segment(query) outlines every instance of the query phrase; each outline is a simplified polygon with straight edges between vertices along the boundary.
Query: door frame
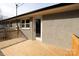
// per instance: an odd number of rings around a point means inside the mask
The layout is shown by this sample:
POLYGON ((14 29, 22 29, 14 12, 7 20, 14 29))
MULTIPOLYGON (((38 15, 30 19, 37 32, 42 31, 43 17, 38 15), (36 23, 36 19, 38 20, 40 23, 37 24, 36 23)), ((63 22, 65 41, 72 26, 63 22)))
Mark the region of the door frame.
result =
POLYGON ((37 16, 36 18, 35 16, 35 34, 36 40, 42 41, 42 17, 41 16, 37 16), (40 37, 36 37, 36 19, 40 19, 41 23, 41 30, 40 28, 41 32, 40 37))

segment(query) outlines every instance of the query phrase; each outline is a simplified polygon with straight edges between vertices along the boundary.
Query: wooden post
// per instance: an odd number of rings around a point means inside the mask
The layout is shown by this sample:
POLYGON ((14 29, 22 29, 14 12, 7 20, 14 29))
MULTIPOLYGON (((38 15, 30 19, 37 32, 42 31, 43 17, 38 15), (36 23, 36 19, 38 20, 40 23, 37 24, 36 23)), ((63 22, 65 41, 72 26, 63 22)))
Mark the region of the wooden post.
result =
POLYGON ((79 56, 79 37, 78 37, 74 34, 73 33, 72 40, 72 45, 73 55, 79 56))
POLYGON ((36 40, 35 31, 35 20, 33 16, 32 21, 32 40, 36 40))
POLYGON ((17 37, 19 37, 19 30, 18 19, 16 19, 17 31, 17 37))
POLYGON ((7 26, 7 21, 5 21, 4 24, 4 34, 5 32, 4 37, 5 41, 7 38, 7 31, 6 24, 7 26))

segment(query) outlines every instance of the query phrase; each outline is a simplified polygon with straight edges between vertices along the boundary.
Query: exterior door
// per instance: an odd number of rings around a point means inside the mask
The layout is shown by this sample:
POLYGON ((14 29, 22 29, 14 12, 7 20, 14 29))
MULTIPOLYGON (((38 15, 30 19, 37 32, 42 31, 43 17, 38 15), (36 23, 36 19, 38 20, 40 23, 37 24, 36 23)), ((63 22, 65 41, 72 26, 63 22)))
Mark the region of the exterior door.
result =
POLYGON ((36 19, 36 37, 41 37, 41 19, 36 19))

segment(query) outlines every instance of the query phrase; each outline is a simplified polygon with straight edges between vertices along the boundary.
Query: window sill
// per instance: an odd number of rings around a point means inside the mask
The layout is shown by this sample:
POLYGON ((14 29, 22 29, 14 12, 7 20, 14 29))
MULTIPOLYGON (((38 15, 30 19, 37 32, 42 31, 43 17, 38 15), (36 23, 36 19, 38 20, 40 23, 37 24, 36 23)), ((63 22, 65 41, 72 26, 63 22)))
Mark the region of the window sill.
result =
POLYGON ((31 29, 29 28, 20 28, 23 29, 31 29))

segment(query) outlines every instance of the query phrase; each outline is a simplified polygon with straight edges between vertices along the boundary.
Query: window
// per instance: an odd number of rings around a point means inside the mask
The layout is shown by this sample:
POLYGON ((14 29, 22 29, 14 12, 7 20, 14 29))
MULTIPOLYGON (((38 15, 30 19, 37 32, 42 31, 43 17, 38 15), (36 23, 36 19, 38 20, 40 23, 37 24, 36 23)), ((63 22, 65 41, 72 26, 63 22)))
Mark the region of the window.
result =
POLYGON ((30 20, 28 19, 26 20, 22 20, 21 23, 21 27, 24 28, 29 28, 30 26, 30 20))
POLYGON ((26 23, 29 23, 30 22, 29 18, 27 21, 26 19, 26 23))
POLYGON ((9 23, 9 26, 12 27, 12 23, 9 23))
POLYGON ((22 25, 21 27, 25 27, 25 20, 22 20, 21 26, 22 25))
POLYGON ((26 20, 26 27, 30 27, 30 20, 28 20, 30 19, 26 20))
POLYGON ((22 23, 25 23, 25 20, 22 20, 22 23))

